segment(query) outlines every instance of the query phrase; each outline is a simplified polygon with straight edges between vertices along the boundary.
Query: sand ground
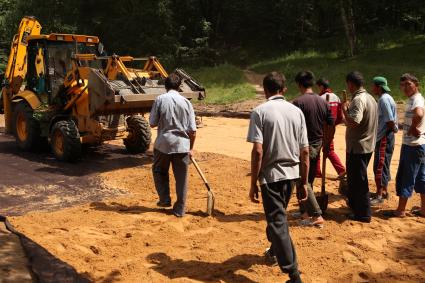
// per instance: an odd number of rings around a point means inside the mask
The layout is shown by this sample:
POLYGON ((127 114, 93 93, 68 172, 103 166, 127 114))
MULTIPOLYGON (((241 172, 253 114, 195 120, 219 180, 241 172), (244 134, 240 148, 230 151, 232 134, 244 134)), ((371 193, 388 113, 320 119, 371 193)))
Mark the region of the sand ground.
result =
MULTIPOLYGON (((191 168, 187 217, 178 220, 166 210, 155 208, 157 198, 151 174, 151 165, 141 161, 137 166, 121 169, 117 166, 99 175, 106 185, 118 189, 128 191, 128 195, 122 196, 51 212, 34 212, 10 219, 16 228, 47 249, 55 256, 76 268, 78 272, 97 282, 285 282, 288 278, 280 273, 278 266, 266 266, 262 255, 268 244, 265 234, 266 225, 261 204, 252 204, 248 198, 251 145, 245 142, 248 121, 236 119, 204 118, 205 127, 199 130, 196 146, 196 155, 216 195, 216 217, 205 217, 206 191, 196 172, 191 168)), ((298 227, 296 220, 290 219, 290 231, 297 250, 300 269, 306 282, 425 282, 425 219, 411 216, 404 219, 383 219, 380 209, 395 208, 394 183, 389 184, 393 197, 382 208, 375 210, 372 224, 364 224, 346 220, 343 214, 347 212, 343 198, 337 192, 338 182, 327 180, 327 187, 331 195, 326 224, 323 229, 298 227)), ((341 159, 345 161, 343 140, 345 127, 338 127, 335 144, 341 159)), ((394 175, 398 163, 401 134, 398 134, 392 169, 394 175)), ((420 204, 416 195, 409 203, 409 207, 420 204)), ((289 208, 290 212, 296 211, 296 201, 294 197, 289 208)), ((373 179, 370 173, 371 190, 374 190, 373 179)), ((320 185, 320 179, 315 183, 317 192, 320 185)), ((333 168, 328 170, 330 176, 335 174, 333 168)))

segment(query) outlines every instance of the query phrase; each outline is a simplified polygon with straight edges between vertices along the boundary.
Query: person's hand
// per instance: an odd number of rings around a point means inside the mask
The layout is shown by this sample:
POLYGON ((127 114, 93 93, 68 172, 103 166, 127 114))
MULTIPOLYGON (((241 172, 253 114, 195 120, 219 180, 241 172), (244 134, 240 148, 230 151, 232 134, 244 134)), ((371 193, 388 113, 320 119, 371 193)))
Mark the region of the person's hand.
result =
POLYGON ((327 157, 330 151, 330 145, 331 143, 326 141, 324 144, 323 149, 324 158, 325 157, 327 157))
POLYGON ((308 189, 307 184, 304 184, 298 183, 296 188, 297 190, 296 196, 299 201, 303 201, 307 200, 308 196, 308 189))
POLYGON ((348 101, 344 102, 342 104, 342 109, 344 114, 348 112, 349 106, 349 105, 348 101))
POLYGON ((414 127, 410 127, 409 132, 408 130, 408 135, 413 136, 419 138, 421 134, 421 133, 418 128, 414 127))
POLYGON ((189 151, 189 156, 191 159, 194 155, 194 153, 192 149, 189 151))
POLYGON ((253 203, 259 203, 259 189, 257 185, 258 184, 251 184, 250 192, 249 193, 249 197, 253 203))

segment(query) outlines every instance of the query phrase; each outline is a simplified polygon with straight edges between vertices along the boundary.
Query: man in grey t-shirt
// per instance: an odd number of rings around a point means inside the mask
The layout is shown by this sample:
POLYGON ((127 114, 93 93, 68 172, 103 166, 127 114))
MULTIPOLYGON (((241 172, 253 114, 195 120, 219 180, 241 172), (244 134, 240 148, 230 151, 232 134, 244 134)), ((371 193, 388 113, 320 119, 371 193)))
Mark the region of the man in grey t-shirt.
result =
POLYGON ((187 181, 188 167, 195 139, 196 129, 195 114, 192 106, 190 102, 178 92, 181 82, 180 76, 171 73, 165 80, 165 85, 167 92, 157 97, 153 105, 150 115, 150 123, 151 127, 158 127, 158 133, 154 148, 154 152, 153 175, 156 189, 159 196, 159 202, 156 204, 161 207, 170 207, 171 203, 169 183, 169 168, 171 163, 176 183, 176 188, 177 200, 173 207, 173 212, 175 216, 180 217, 184 216, 187 191, 187 181))
POLYGON ((307 191, 309 163, 309 145, 307 135, 307 130, 303 113, 295 106, 285 101, 283 94, 286 90, 284 75, 274 72, 265 77, 263 83, 265 94, 268 101, 253 110, 251 117, 247 141, 253 143, 251 166, 251 187, 249 195, 253 202, 258 203, 258 191, 257 180, 260 184, 264 210, 266 215, 267 225, 266 233, 271 245, 266 254, 267 258, 276 259, 282 271, 289 274, 290 282, 301 282, 296 259, 296 253, 289 234, 286 210, 295 182, 301 178, 297 191, 297 198, 307 200, 307 191))

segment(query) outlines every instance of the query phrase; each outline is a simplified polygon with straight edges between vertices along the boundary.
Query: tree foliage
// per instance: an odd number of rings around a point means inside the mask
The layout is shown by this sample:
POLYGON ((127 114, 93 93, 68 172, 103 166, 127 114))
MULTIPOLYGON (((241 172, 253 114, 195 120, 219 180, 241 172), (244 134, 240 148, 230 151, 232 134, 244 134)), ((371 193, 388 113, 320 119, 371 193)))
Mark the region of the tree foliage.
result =
POLYGON ((254 44, 266 48, 272 44, 280 48, 293 49, 308 45, 313 47, 318 40, 334 37, 347 38, 347 55, 356 51, 357 40, 356 35, 395 29, 421 33, 425 32, 425 0, 379 0, 373 1, 361 0, 351 1, 329 0, 264 0, 260 1, 248 0, 126 0, 119 1, 109 0, 0 0, 0 48, 6 50, 22 16, 35 15, 42 24, 44 33, 57 32, 92 34, 99 36, 110 53, 129 54, 137 56, 155 54, 177 61, 197 59, 192 63, 207 64, 214 62, 221 52, 254 44))

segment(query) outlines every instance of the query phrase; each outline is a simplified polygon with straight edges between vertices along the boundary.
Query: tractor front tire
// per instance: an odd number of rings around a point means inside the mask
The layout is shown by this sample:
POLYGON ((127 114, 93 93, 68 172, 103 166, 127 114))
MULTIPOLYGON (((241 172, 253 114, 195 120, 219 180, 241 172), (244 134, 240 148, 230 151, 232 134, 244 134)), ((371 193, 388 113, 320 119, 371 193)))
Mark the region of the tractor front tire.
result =
POLYGON ((73 120, 63 120, 55 123, 52 128, 51 133, 51 147, 54 154, 57 159, 62 161, 71 162, 75 162, 81 157, 82 149, 79 132, 77 127, 73 120))
POLYGON ((40 133, 41 135, 40 125, 38 121, 34 118, 33 114, 33 110, 26 102, 22 101, 15 106, 14 111, 14 120, 13 118, 14 126, 14 134, 17 144, 19 148, 25 151, 34 150, 41 145, 41 140, 40 133))
POLYGON ((136 116, 131 116, 126 119, 128 132, 128 137, 124 139, 124 144, 128 152, 134 154, 141 153, 145 153, 149 148, 151 141, 151 130, 148 122, 143 116, 139 115, 134 115, 136 116))

